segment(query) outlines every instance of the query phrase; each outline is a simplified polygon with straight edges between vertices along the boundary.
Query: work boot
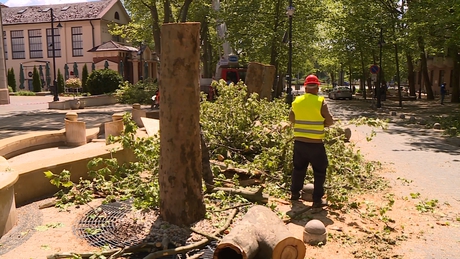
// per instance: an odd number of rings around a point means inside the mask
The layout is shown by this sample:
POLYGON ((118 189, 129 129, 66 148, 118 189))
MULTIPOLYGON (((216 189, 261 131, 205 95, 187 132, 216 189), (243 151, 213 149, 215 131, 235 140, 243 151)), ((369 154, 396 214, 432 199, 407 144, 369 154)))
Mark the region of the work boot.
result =
POLYGON ((323 199, 319 202, 313 202, 312 207, 313 208, 321 208, 327 206, 328 206, 328 204, 327 200, 323 199))
POLYGON ((300 192, 295 192, 297 193, 291 193, 290 201, 291 200, 296 201, 300 199, 300 192))

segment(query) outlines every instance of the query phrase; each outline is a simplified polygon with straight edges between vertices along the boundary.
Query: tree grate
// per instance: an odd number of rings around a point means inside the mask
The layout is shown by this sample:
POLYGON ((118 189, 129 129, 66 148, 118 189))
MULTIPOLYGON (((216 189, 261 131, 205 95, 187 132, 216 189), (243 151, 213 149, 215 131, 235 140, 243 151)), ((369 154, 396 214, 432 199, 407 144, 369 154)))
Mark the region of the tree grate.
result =
POLYGON ((137 245, 141 243, 141 239, 125 237, 119 237, 117 233, 116 224, 120 219, 125 217, 127 213, 131 211, 131 203, 126 201, 122 202, 115 202, 108 204, 104 204, 100 206, 95 210, 91 210, 84 215, 73 228, 74 234, 81 238, 86 240, 91 245, 97 247, 109 246, 111 248, 117 248, 137 245))
MULTIPOLYGON (((119 236, 118 234, 117 223, 129 213, 132 209, 132 204, 129 200, 100 205, 97 209, 88 211, 73 227, 73 233, 77 236, 87 241, 91 245, 95 247, 110 247, 111 249, 137 245, 141 244, 144 240, 135 237, 119 236)), ((203 252, 204 254, 199 257, 199 259, 212 259, 214 250, 217 245, 218 244, 214 241, 200 250, 193 251, 190 255, 203 252)), ((177 255, 173 255, 161 257, 161 259, 181 259, 187 257, 183 254, 179 254, 177 255)), ((134 255, 131 259, 136 259, 138 258, 134 255)))

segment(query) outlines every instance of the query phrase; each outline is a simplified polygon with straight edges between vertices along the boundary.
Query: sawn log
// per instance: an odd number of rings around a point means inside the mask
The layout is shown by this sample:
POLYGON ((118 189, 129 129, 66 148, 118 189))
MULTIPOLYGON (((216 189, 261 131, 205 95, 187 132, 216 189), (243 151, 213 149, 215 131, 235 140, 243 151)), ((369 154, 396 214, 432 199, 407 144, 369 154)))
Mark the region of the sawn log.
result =
POLYGON ((260 205, 256 205, 249 209, 245 216, 242 219, 222 240, 218 245, 213 255, 213 259, 224 259, 228 258, 249 259, 304 259, 306 252, 306 248, 303 241, 292 236, 287 227, 276 214, 266 207, 260 205))

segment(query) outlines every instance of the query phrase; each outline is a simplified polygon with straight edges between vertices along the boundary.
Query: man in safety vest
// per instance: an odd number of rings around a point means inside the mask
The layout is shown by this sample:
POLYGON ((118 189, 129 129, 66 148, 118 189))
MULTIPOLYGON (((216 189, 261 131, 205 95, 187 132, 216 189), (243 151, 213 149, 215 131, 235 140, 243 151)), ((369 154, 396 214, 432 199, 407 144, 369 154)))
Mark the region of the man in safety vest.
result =
POLYGON ((310 75, 306 77, 304 84, 305 88, 305 94, 296 98, 293 103, 289 118, 294 128, 294 146, 293 167, 291 187, 291 200, 298 200, 304 183, 307 168, 311 163, 314 173, 313 208, 320 208, 327 205, 327 201, 322 198, 324 194, 324 184, 326 176, 326 170, 328 166, 328 160, 323 142, 325 134, 324 127, 331 126, 334 122, 323 96, 318 96, 320 82, 315 75, 310 75))

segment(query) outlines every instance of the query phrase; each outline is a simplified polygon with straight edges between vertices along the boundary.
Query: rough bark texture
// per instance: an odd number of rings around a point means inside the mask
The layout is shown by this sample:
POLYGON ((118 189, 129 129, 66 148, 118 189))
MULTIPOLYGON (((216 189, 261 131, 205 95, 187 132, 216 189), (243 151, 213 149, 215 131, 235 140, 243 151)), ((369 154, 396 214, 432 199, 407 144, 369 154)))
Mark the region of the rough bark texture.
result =
POLYGON ((203 202, 202 185, 202 161, 199 119, 199 84, 197 79, 199 75, 200 46, 199 39, 200 23, 182 23, 178 24, 163 24, 162 29, 163 58, 161 64, 163 73, 160 88, 161 95, 160 104, 160 168, 159 172, 160 194, 160 211, 163 219, 173 224, 180 225, 188 225, 203 218, 205 214, 205 207, 203 202))
POLYGON ((414 70, 414 66, 412 57, 410 54, 406 54, 407 65, 408 73, 409 92, 409 95, 412 96, 416 96, 415 80, 415 76, 416 74, 414 70))
POLYGON ((274 66, 253 62, 249 62, 248 68, 245 82, 248 87, 248 93, 258 93, 260 98, 264 99, 272 100, 272 92, 271 94, 273 84, 275 77, 276 68, 274 66))
POLYGON ((249 209, 247 213, 242 219, 231 231, 228 235, 226 235, 218 245, 213 255, 213 259, 225 259, 229 258, 236 259, 270 259, 304 259, 306 252, 306 247, 302 241, 292 236, 285 224, 278 218, 276 214, 266 207, 257 205, 249 209))
POLYGON ((434 100, 434 96, 432 88, 432 84, 431 80, 432 80, 429 76, 428 71, 426 54, 424 42, 423 38, 419 37, 418 40, 419 49, 420 51, 421 67, 423 75, 426 94, 427 94, 427 100, 434 100))

